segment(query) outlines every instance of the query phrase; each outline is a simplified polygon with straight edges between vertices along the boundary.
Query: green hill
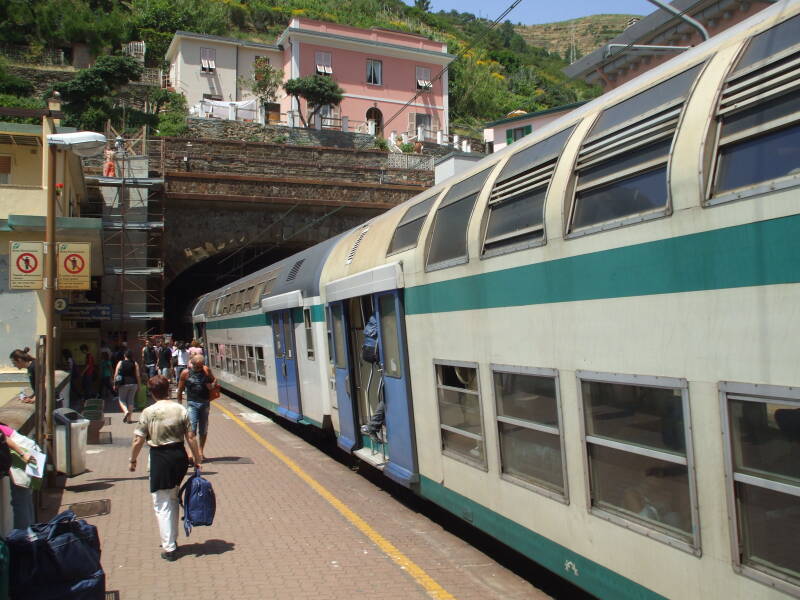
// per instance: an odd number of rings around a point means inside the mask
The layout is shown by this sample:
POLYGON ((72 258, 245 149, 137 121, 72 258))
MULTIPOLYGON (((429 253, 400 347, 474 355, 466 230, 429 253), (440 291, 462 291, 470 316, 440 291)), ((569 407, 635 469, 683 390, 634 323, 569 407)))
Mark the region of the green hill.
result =
POLYGON ((568 80, 560 71, 567 64, 558 48, 552 51, 529 44, 511 23, 507 22, 489 30, 490 21, 456 11, 432 13, 422 9, 430 4, 427 0, 417 0, 416 6, 408 6, 398 0, 28 0, 0 3, 0 44, 26 45, 36 48, 70 48, 73 43, 87 43, 95 55, 117 52, 128 41, 143 39, 147 44, 146 66, 159 66, 174 31, 178 29, 262 41, 272 41, 293 16, 299 15, 366 28, 376 26, 422 34, 448 44, 449 51, 460 56, 450 67, 451 122, 455 132, 478 136, 483 122, 500 118, 512 110, 540 110, 593 97, 600 92, 581 83, 568 80))
POLYGON ((619 14, 602 14, 553 23, 533 25, 515 25, 515 31, 521 35, 529 45, 540 47, 558 54, 568 60, 574 60, 596 49, 621 33, 632 19, 640 17, 635 15, 619 14))

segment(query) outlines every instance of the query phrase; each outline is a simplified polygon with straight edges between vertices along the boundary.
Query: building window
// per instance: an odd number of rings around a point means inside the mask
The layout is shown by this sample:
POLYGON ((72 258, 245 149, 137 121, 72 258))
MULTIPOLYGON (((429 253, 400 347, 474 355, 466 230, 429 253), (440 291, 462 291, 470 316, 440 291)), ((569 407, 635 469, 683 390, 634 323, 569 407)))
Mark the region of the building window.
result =
POLYGON ((422 67, 416 66, 416 85, 418 90, 430 90, 432 86, 431 73, 431 69, 427 67, 422 67))
POLYGON ((315 55, 316 73, 322 75, 332 75, 332 58, 330 52, 316 52, 315 55))
POLYGON ((313 329, 310 309, 306 308, 303 311, 304 327, 305 331, 306 345, 307 357, 310 361, 315 359, 315 352, 313 334, 313 329))
POLYGON ((10 155, 0 155, 0 184, 11 184, 11 167, 12 161, 10 155))
POLYGON ((692 452, 687 382, 679 379, 579 372, 580 390, 584 419, 587 465, 589 480, 590 510, 596 515, 683 550, 699 554, 699 532, 692 452))
POLYGON ((532 485, 537 489, 560 499, 566 499, 566 482, 563 455, 563 442, 560 434, 561 424, 557 372, 552 370, 497 366, 492 368, 500 448, 501 470, 504 478, 519 483, 532 485))
POLYGON ((529 134, 532 133, 532 125, 525 125, 527 126, 506 129, 506 140, 507 144, 511 144, 529 134))
POLYGON ((203 93, 202 97, 204 100, 221 101, 223 100, 223 96, 216 94, 203 93))
POLYGON ((797 540, 800 535, 800 419, 800 394, 797 389, 772 386, 724 383, 719 386, 723 400, 723 420, 726 437, 726 462, 729 503, 733 526, 731 533, 734 565, 737 570, 748 576, 796 595, 800 585, 800 561, 797 550, 797 540))
POLYGON ((478 369, 476 363, 449 363, 436 361, 435 368, 442 450, 444 454, 486 470, 486 458, 480 395, 478 381, 478 369))
MULTIPOLYGON (((258 69, 270 66, 270 61, 269 57, 264 56, 256 55, 253 62, 253 70, 255 71, 258 69)), ((254 72, 254 78, 257 82, 263 80, 264 74, 259 72, 254 72)))
POLYGON ((215 59, 216 50, 213 48, 200 48, 201 68, 202 72, 205 72, 209 73, 214 72, 216 68, 215 59))
POLYGON ((371 59, 367 59, 366 68, 367 66, 366 78, 368 84, 375 85, 383 85, 382 76, 382 61, 371 59))

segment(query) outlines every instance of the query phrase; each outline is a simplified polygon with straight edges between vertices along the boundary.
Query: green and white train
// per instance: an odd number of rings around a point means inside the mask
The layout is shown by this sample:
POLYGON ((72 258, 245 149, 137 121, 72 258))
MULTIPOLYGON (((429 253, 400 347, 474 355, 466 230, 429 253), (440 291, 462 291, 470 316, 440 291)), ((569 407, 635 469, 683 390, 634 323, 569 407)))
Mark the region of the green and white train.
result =
POLYGON ((204 296, 194 310, 194 321, 225 388, 294 421, 332 430, 341 446, 413 490, 600 598, 715 598, 736 599, 800 597, 800 1, 781 1, 742 23, 570 113, 453 178, 349 232, 204 296), (362 360, 363 325, 373 314, 379 322, 380 366, 362 360), (385 445, 361 433, 381 393, 386 403, 385 445))

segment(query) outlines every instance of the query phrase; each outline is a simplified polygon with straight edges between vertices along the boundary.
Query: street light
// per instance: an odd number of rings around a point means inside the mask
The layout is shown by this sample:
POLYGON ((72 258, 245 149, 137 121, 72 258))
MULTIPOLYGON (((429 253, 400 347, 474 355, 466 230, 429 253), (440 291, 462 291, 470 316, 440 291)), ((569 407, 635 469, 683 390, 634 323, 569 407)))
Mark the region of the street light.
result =
MULTIPOLYGON (((49 148, 45 254, 45 272, 47 284, 45 288, 45 309, 46 331, 45 343, 46 409, 47 431, 46 438, 48 443, 50 456, 54 458, 54 426, 53 415, 55 407, 55 341, 54 308, 56 287, 56 209, 56 150, 68 151, 83 157, 93 156, 102 152, 106 144, 106 136, 93 132, 74 132, 76 133, 47 134, 47 143, 49 148)), ((40 393, 37 397, 37 402, 41 401, 40 393)))

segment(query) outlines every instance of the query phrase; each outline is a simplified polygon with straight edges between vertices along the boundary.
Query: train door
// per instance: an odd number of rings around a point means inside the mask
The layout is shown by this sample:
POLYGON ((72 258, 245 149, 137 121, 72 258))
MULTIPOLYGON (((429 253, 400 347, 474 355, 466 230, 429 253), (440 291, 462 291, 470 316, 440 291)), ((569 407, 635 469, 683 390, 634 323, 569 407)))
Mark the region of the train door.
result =
POLYGON ((344 301, 337 301, 330 304, 329 314, 332 325, 333 351, 336 395, 339 414, 339 435, 336 443, 343 449, 349 452, 357 447, 359 437, 356 427, 357 422, 351 382, 349 347, 347 332, 346 306, 344 301))
POLYGON ((274 311, 271 315, 276 367, 276 374, 278 393, 278 413, 289 420, 298 421, 302 418, 299 383, 293 322, 291 310, 274 311))
POLYGON ((367 424, 375 411, 382 394, 385 405, 385 428, 387 443, 379 451, 388 458, 384 465, 384 474, 407 487, 417 480, 416 458, 407 361, 401 297, 398 290, 393 290, 331 303, 335 354, 336 386, 340 426, 339 445, 348 452, 371 442, 360 433, 361 426, 367 424), (378 323, 379 363, 369 363, 361 358, 361 348, 364 341, 364 326, 373 314, 378 323))

